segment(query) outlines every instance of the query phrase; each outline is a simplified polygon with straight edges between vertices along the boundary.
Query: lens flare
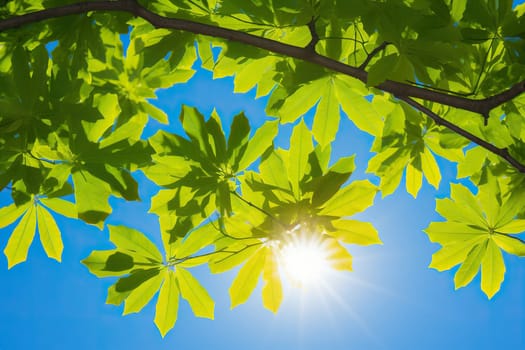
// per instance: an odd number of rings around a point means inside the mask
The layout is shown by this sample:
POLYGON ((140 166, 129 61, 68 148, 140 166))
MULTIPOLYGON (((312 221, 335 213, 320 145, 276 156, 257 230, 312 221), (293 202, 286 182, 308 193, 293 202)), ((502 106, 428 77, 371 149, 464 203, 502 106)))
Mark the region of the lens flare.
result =
POLYGON ((313 239, 303 235, 298 235, 285 244, 281 249, 281 264, 286 274, 295 285, 304 286, 315 284, 321 280, 324 273, 329 270, 328 257, 329 255, 325 246, 320 239, 313 239))

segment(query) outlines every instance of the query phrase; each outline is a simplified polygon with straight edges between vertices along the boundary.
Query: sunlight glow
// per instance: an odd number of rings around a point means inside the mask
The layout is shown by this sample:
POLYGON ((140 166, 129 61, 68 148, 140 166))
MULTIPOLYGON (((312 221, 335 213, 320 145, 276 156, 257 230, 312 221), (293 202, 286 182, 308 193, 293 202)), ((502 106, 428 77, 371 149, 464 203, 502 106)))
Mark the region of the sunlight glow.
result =
POLYGON ((329 270, 328 257, 328 253, 322 241, 306 237, 300 234, 298 237, 285 244, 281 250, 281 263, 285 272, 293 283, 300 286, 309 286, 321 282, 324 274, 329 270))

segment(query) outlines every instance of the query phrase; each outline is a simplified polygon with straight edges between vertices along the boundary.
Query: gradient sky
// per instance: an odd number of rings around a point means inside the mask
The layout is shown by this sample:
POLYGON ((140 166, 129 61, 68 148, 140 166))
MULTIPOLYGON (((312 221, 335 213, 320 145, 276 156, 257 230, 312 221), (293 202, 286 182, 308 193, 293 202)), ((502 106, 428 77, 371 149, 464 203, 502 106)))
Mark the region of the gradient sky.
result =
MULTIPOLYGON (((385 245, 365 247, 348 246, 354 257, 354 272, 335 273, 317 287, 307 291, 285 285, 285 299, 276 316, 262 307, 259 286, 247 303, 230 311, 228 288, 237 270, 220 275, 211 275, 206 267, 196 268, 197 275, 216 302, 215 321, 195 318, 186 302, 182 301, 176 326, 163 340, 153 322, 155 303, 151 303, 138 314, 121 316, 123 308, 104 304, 107 289, 115 279, 97 279, 80 263, 91 251, 111 248, 107 232, 74 220, 57 218, 63 237, 65 248, 61 264, 47 258, 37 238, 31 248, 28 261, 9 270, 4 256, 0 256, 0 350, 23 349, 354 349, 525 349, 525 265, 523 260, 504 253, 507 271, 500 291, 490 302, 479 288, 479 276, 467 287, 454 291, 453 276, 457 268, 443 273, 427 268, 433 254, 440 246, 431 243, 422 231, 432 221, 442 220, 434 211, 435 199, 449 195, 449 182, 454 180, 455 166, 441 161, 443 180, 438 192, 425 183, 416 201, 402 187, 393 195, 383 200, 378 196, 375 205, 357 218, 372 222, 379 231, 385 245)), ((190 82, 159 93, 160 99, 156 103, 168 112, 173 123, 168 129, 179 132, 177 121, 181 104, 196 106, 207 116, 215 106, 227 125, 235 114, 243 110, 256 127, 265 120, 265 99, 254 100, 254 94, 238 95, 232 93, 232 79, 212 80, 209 72, 199 71, 190 82)), ((114 213, 108 219, 108 224, 124 224, 147 233, 154 241, 159 241, 157 217, 146 213, 149 208, 149 199, 158 189, 138 172, 142 202, 127 203, 113 198, 114 213)), ((367 178, 365 171, 372 139, 357 130, 346 118, 342 118, 338 139, 334 145, 333 157, 357 153, 357 171, 351 179, 367 178)), ((2 251, 14 226, 0 230, 0 245, 2 251)), ((278 142, 286 148, 290 126, 284 126, 278 142)), ((0 206, 9 203, 9 193, 3 190, 0 194, 0 206)), ((152 122, 144 134, 148 137, 157 126, 152 122)))

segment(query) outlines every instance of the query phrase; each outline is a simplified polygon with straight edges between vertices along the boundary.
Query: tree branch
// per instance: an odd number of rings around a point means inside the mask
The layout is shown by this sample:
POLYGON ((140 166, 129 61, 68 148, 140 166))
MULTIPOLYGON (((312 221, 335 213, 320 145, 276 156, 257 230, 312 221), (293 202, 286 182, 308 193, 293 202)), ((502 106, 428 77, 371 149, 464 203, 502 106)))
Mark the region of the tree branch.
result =
POLYGON ((507 148, 499 148, 469 132, 454 124, 441 117, 429 109, 408 97, 402 96, 397 96, 398 99, 403 101, 425 114, 438 124, 444 126, 474 143, 506 160, 506 161, 520 172, 525 174, 525 165, 522 164, 509 153, 507 148))
POLYGON ((309 31, 311 35, 311 39, 307 46, 306 45, 305 49, 315 54, 315 47, 317 43, 318 43, 320 39, 315 27, 316 23, 317 17, 312 17, 311 21, 307 24, 309 31))
POLYGON ((374 57, 381 51, 385 49, 390 43, 385 41, 385 42, 382 43, 370 52, 367 56, 365 60, 358 68, 362 70, 364 70, 372 59, 374 57))
MULTIPOLYGON (((157 28, 162 28, 180 30, 197 34, 220 38, 245 44, 275 53, 309 62, 339 73, 347 75, 366 83, 368 75, 366 71, 357 67, 351 66, 318 54, 305 47, 299 47, 287 44, 231 29, 223 28, 208 24, 200 23, 184 19, 170 18, 164 17, 150 11, 133 0, 109 1, 84 2, 52 8, 10 18, 0 21, 0 32, 49 19, 97 11, 115 11, 126 12, 144 19, 157 28)), ((395 81, 388 80, 374 87, 399 97, 411 97, 425 100, 477 113, 486 116, 494 108, 525 92, 525 81, 519 82, 509 89, 493 96, 477 100, 449 94, 395 81)))

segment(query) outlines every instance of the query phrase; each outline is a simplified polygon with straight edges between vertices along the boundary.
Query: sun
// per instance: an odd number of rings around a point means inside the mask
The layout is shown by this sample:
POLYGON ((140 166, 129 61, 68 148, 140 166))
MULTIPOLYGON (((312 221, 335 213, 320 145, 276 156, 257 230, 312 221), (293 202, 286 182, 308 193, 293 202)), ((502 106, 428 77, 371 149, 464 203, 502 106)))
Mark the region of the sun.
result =
POLYGON ((329 254, 324 243, 320 238, 316 238, 311 235, 298 234, 293 236, 289 241, 285 242, 280 251, 280 255, 281 265, 285 273, 293 283, 301 287, 314 285, 321 281, 324 275, 329 269, 329 264, 328 262, 329 254))

